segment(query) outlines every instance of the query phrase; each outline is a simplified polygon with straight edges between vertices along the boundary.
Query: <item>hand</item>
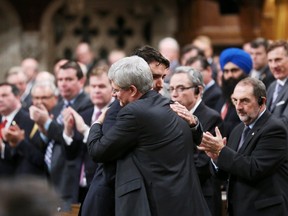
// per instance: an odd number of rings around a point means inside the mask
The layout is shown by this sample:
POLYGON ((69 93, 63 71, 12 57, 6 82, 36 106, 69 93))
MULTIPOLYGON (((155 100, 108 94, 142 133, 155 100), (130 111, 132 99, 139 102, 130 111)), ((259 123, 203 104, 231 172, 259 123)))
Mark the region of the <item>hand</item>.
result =
POLYGON ((50 118, 49 114, 46 108, 43 104, 39 104, 38 106, 31 105, 29 108, 30 117, 39 127, 40 128, 44 128, 44 125, 46 121, 50 118))
POLYGON ((75 121, 76 130, 83 135, 84 135, 87 129, 89 129, 89 126, 85 124, 84 120, 83 120, 82 116, 80 116, 78 112, 77 112, 72 108, 70 106, 71 112, 72 116, 73 114, 74 123, 75 121))
POLYGON ((100 122, 98 123, 103 124, 106 114, 109 108, 110 107, 106 107, 108 108, 102 109, 102 112, 100 116, 98 117, 97 122, 100 122))
POLYGON ((203 133, 203 136, 202 141, 198 148, 200 150, 201 150, 205 151, 207 155, 213 159, 219 158, 218 157, 220 152, 224 147, 226 144, 226 138, 222 138, 222 136, 220 132, 218 127, 216 127, 215 130, 216 136, 214 137, 211 133, 207 132, 203 133))
POLYGON ((18 125, 16 125, 18 124, 10 126, 8 129, 5 129, 3 134, 4 139, 8 142, 11 147, 16 147, 18 143, 19 143, 25 139, 25 134, 24 130, 20 129, 18 125))
POLYGON ((64 130, 64 132, 67 136, 72 137, 73 135, 73 131, 75 126, 75 122, 71 107, 67 107, 69 108, 64 109, 61 114, 62 114, 63 118, 64 130))
POLYGON ((177 113, 177 115, 184 119, 184 120, 188 122, 189 125, 193 127, 197 125, 197 123, 196 119, 195 119, 193 114, 188 111, 186 107, 177 102, 174 103, 170 105, 170 106, 173 111, 177 113))

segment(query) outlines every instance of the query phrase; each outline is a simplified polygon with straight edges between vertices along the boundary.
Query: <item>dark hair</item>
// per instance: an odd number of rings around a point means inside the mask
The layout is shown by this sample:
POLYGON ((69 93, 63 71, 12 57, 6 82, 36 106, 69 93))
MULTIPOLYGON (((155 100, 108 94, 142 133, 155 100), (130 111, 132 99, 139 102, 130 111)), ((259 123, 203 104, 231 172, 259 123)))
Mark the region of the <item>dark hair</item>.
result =
POLYGON ((180 55, 182 56, 187 53, 191 51, 191 50, 195 50, 197 51, 197 55, 201 55, 204 56, 204 53, 202 49, 200 49, 196 46, 192 44, 188 44, 184 46, 181 50, 181 51, 180 55))
POLYGON ((266 51, 269 45, 268 39, 267 41, 265 38, 257 38, 250 43, 251 48, 258 48, 262 46, 265 48, 265 52, 266 51))
POLYGON ((79 65, 76 61, 72 61, 72 60, 67 62, 61 66, 60 65, 60 69, 70 69, 68 68, 75 69, 76 71, 76 75, 78 79, 79 80, 83 78, 84 76, 83 71, 82 71, 80 66, 79 65))
POLYGON ((286 52, 287 56, 288 54, 288 45, 287 41, 283 40, 278 40, 273 42, 268 46, 267 50, 267 54, 268 53, 273 50, 280 47, 283 47, 286 52))
POLYGON ((158 62, 158 63, 163 65, 167 68, 169 68, 170 64, 169 60, 166 59, 159 51, 152 47, 147 45, 144 46, 140 48, 135 50, 132 54, 132 55, 136 55, 142 58, 149 64, 153 62, 158 62))
POLYGON ((206 58, 206 57, 199 55, 198 56, 192 57, 188 59, 185 65, 188 66, 189 66, 194 63, 198 61, 199 61, 202 68, 203 69, 208 69, 206 68, 210 67, 210 65, 206 58))
POLYGON ((0 87, 5 86, 10 86, 13 94, 16 96, 19 96, 20 93, 18 87, 17 89, 16 85, 5 82, 1 82, 3 83, 0 83, 0 87))

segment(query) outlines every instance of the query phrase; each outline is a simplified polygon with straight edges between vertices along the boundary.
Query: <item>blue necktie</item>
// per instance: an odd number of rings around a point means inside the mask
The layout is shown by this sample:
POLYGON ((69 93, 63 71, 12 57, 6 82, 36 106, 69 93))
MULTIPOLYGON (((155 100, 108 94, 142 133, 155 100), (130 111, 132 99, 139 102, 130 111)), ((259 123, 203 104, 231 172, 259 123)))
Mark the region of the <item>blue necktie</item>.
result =
POLYGON ((241 147, 242 147, 244 142, 245 142, 245 138, 246 139, 248 134, 250 130, 249 126, 245 126, 245 127, 242 133, 240 141, 238 147, 237 151, 239 151, 241 147))

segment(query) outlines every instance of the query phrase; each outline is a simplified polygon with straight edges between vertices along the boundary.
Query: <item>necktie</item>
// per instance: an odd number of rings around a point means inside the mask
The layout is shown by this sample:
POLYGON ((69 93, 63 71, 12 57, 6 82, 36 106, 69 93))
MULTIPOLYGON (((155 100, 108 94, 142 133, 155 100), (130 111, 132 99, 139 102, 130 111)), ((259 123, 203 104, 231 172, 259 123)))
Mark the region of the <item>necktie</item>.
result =
POLYGON ((221 116, 222 120, 224 120, 227 114, 229 105, 228 105, 227 101, 222 108, 221 111, 221 116))
POLYGON ((99 117, 102 113, 100 110, 93 115, 91 124, 93 124, 99 117))
POLYGON ((273 94, 273 97, 271 105, 270 110, 273 110, 276 104, 276 99, 277 101, 278 96, 283 88, 284 87, 280 84, 278 82, 275 88, 275 90, 273 94))
MULTIPOLYGON (((53 149, 55 142, 54 140, 50 140, 47 146, 45 154, 44 159, 49 171, 51 170, 51 166, 52 160, 53 149)), ((63 117, 61 113, 64 109, 70 106, 71 106, 71 102, 69 101, 65 101, 61 111, 56 120, 58 124, 63 125, 63 117)))
POLYGON ((242 133, 240 141, 238 147, 237 151, 239 151, 241 147, 242 147, 244 142, 247 137, 248 134, 250 130, 249 126, 245 126, 245 127, 242 133))
POLYGON ((0 138, 2 139, 3 138, 2 135, 2 129, 5 128, 7 121, 7 119, 6 119, 0 123, 0 138))

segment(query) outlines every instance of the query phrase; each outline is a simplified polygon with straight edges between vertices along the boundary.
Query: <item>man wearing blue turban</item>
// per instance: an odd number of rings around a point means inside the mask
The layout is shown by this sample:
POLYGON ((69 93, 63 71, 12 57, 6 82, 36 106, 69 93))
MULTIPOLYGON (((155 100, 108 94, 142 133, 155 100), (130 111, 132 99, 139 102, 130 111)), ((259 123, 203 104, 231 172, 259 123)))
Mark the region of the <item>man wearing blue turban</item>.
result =
POLYGON ((227 48, 221 53, 219 59, 222 72, 223 70, 222 81, 222 98, 220 98, 217 104, 216 108, 221 114, 224 124, 224 135, 228 138, 231 131, 240 121, 239 117, 237 115, 235 108, 232 104, 231 100, 231 96, 236 85, 242 79, 247 77, 252 69, 253 64, 251 56, 247 53, 241 49, 237 48, 227 48))

